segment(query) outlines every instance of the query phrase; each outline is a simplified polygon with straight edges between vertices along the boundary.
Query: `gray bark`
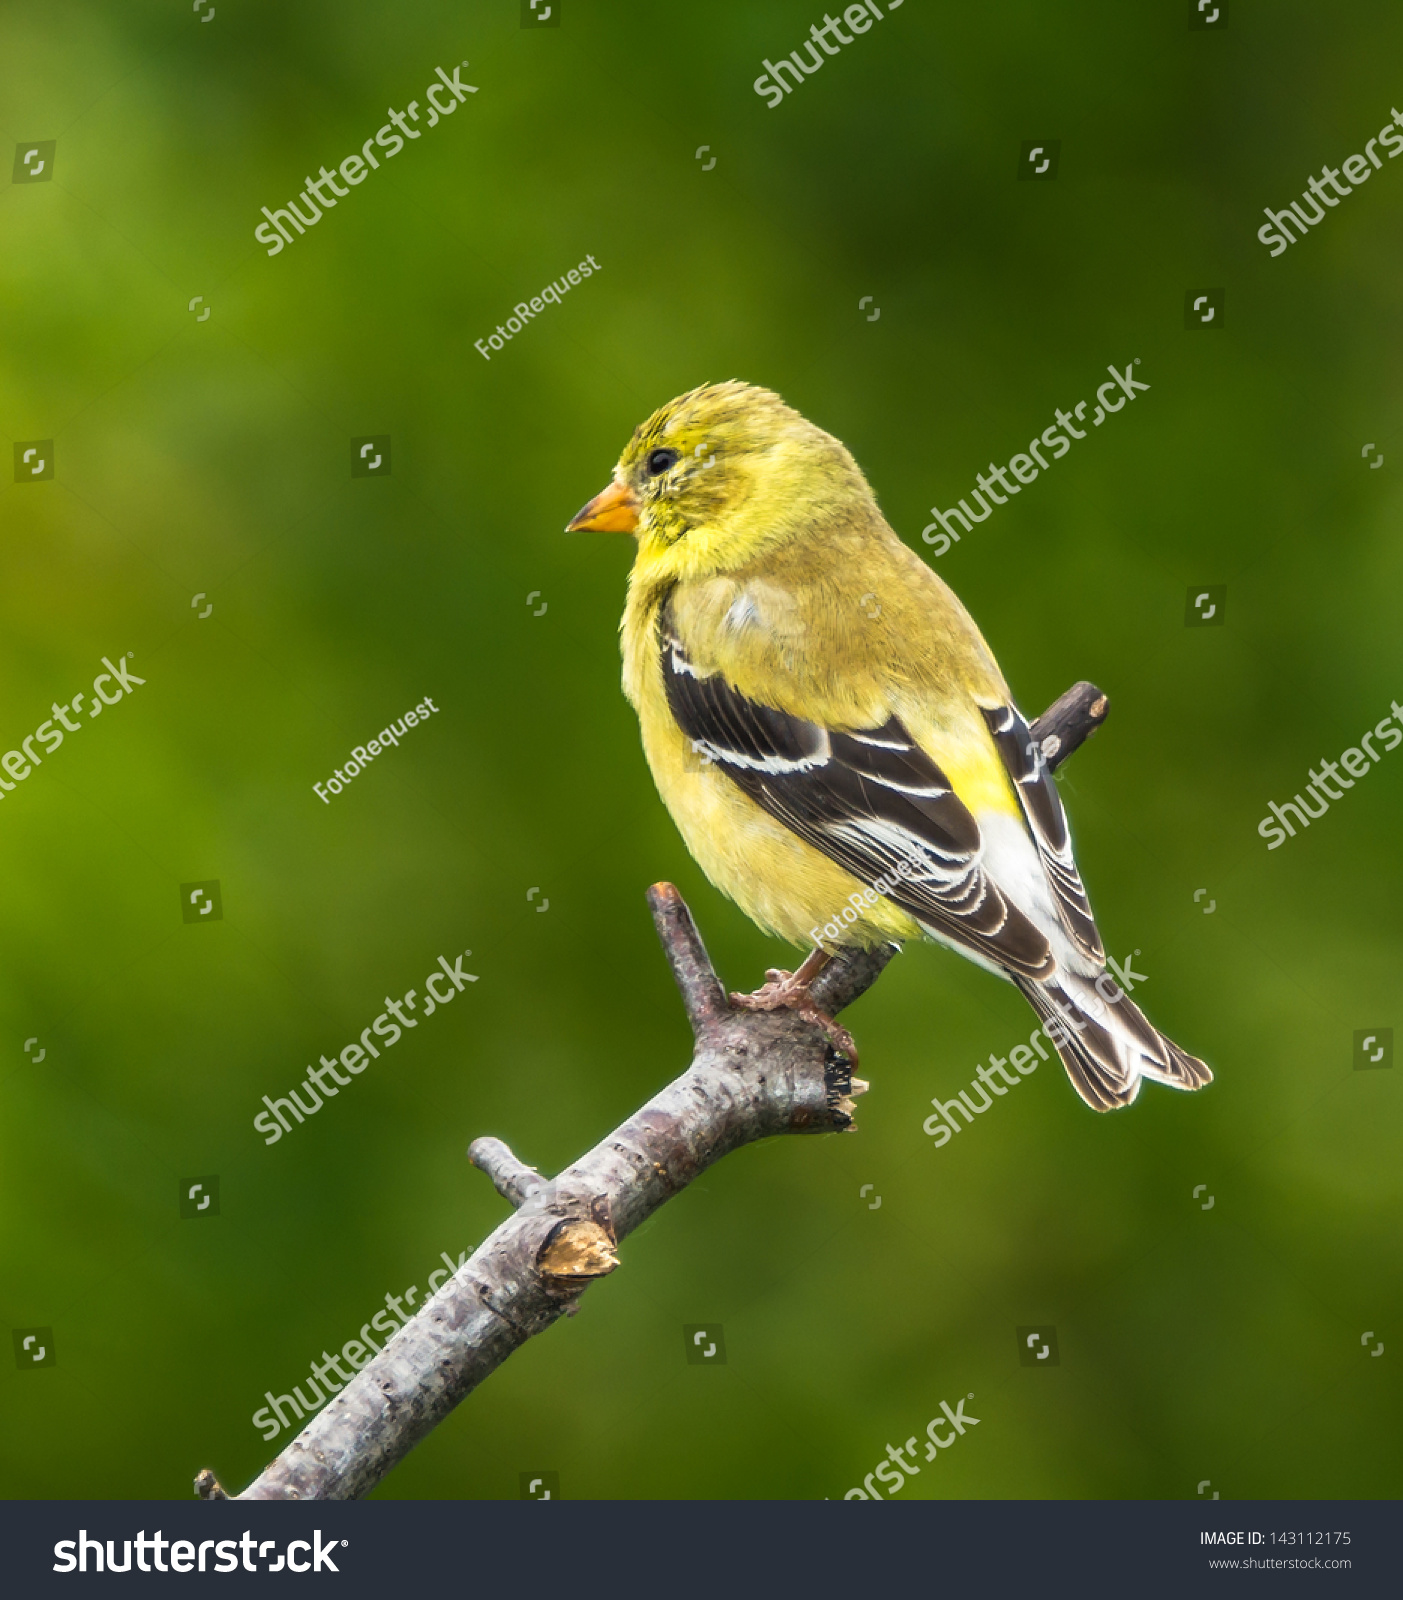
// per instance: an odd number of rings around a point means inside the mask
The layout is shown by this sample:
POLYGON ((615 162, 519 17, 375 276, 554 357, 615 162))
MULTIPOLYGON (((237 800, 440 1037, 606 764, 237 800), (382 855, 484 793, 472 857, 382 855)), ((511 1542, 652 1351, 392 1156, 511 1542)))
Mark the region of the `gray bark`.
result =
MULTIPOLYGON (((866 1089, 819 1027, 791 1013, 732 1010, 682 898, 673 886, 659 883, 648 892, 653 915, 694 1033, 695 1053, 686 1071, 553 1181, 525 1166, 496 1138, 478 1138, 467 1153, 515 1209, 459 1270, 236 1499, 350 1499, 365 1495, 513 1351, 571 1310, 589 1284, 618 1268, 618 1243, 709 1166, 742 1145, 776 1134, 839 1132, 853 1128, 854 1097, 866 1089)), ((1084 682, 1071 688, 1032 726, 1035 741, 1050 766, 1057 767, 1100 725, 1108 711, 1105 695, 1084 682)), ((895 951, 887 946, 873 952, 842 952, 817 977, 811 991, 818 1007, 833 1016, 869 989, 895 951)), ((203 1498, 229 1498, 208 1469, 195 1480, 203 1498)))

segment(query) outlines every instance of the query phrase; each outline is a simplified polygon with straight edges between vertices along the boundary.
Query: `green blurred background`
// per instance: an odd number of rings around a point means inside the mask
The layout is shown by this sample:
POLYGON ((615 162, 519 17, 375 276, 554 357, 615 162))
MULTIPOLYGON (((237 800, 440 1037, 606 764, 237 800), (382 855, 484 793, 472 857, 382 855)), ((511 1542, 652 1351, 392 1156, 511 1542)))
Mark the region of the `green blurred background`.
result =
POLYGON ((0 487, 1 747, 10 748, 124 650, 146 681, 0 802, 0 1304, 6 1328, 53 1327, 57 1367, 0 1366, 0 1493, 181 1497, 202 1465, 241 1488, 273 1453, 249 1418, 403 1289, 484 1237, 507 1209, 463 1153, 484 1132, 553 1172, 605 1134, 686 1063, 689 1037, 642 899, 650 881, 675 880, 733 987, 788 958, 701 879, 655 795, 617 678, 627 539, 561 535, 643 416, 684 388, 735 376, 770 386, 851 447, 907 541, 984 471, 1134 358, 1151 389, 937 563, 981 624, 1030 716, 1081 677, 1110 694, 1110 724, 1060 775, 1084 870, 1111 952, 1137 951, 1151 1017, 1218 1073, 1196 1097, 1149 1086, 1128 1112, 1094 1116, 1052 1066, 940 1150, 921 1122, 1034 1024, 1015 992, 944 952, 908 952, 850 1014, 872 1084, 855 1136, 777 1140, 728 1158, 625 1244, 623 1269, 477 1391, 377 1492, 390 1497, 516 1497, 520 1471, 558 1471, 564 1497, 839 1497, 958 1396, 981 1424, 907 1486, 906 1496, 1177 1497, 1382 1496, 1401 1493, 1400 1070, 1355 1071, 1354 1030, 1400 1025, 1399 752, 1300 837, 1268 854, 1255 824, 1403 695, 1400 331, 1403 165, 1389 166, 1277 260, 1254 237, 1262 218, 1378 132, 1398 96, 1403 14, 1392 1, 1233 0, 1227 28, 1190 30, 1190 2, 960 5, 908 0, 772 111, 751 87, 763 61, 799 47, 821 6, 561 1, 559 28, 522 27, 519 0, 410 6, 219 0, 209 21, 178 4, 27 2, 0 12, 0 144, 56 139, 53 179, 0 192, 0 443, 56 440, 54 481, 0 487), (274 1147, 251 1118, 453 950, 482 981, 274 1147), (478 93, 272 260, 251 235, 259 221, 465 57, 478 93), (326 807, 310 785, 425 694, 442 710, 326 807), (591 252, 602 269, 486 363, 474 348, 520 302, 591 252), (391 434, 392 476, 351 479, 350 438, 391 434), (683 1323, 724 1325, 725 1368, 684 1363, 683 1323), (1022 141, 1062 140, 1056 182, 1014 181, 1022 141), (1227 584, 1226 626, 1185 627, 1188 585, 1227 584), (218 878, 223 921, 184 925, 177 886, 218 878), (220 1216, 180 1220, 179 1180, 218 1173, 220 1216), (1060 1366, 1020 1366, 1016 1325, 1056 1325, 1060 1366), (1185 291, 1226 288, 1219 326, 1185 331, 1185 291))

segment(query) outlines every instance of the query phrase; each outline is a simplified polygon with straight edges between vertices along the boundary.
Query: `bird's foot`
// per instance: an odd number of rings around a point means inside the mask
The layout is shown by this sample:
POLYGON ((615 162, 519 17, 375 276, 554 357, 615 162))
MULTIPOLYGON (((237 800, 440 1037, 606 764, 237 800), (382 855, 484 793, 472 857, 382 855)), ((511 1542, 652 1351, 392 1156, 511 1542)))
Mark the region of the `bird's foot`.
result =
POLYGON ((812 980, 826 962, 826 958, 815 965, 811 956, 796 973, 778 969, 766 969, 767 983, 751 994, 731 993, 730 1000, 733 1005, 744 1010, 755 1011, 792 1010, 803 1019, 820 1027, 834 1047, 849 1059, 850 1070, 855 1070, 859 1063, 858 1052, 851 1033, 818 1007, 812 997, 810 986, 812 980))

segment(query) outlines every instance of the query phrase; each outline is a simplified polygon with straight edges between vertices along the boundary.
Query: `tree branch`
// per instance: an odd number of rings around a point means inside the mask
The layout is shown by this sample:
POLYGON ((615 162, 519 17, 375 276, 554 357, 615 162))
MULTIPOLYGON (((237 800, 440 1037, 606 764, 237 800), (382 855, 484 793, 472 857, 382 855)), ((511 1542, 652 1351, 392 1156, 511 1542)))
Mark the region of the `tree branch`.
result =
MULTIPOLYGON (((695 1036, 690 1067, 553 1181, 520 1162, 502 1141, 488 1137, 474 1140, 468 1156, 516 1210, 240 1495, 239 1499, 351 1499, 367 1494, 429 1431, 516 1349, 574 1308, 585 1287, 618 1268, 617 1244, 703 1171, 735 1148, 775 1134, 842 1132, 853 1128, 854 1098, 865 1090, 819 1028, 790 1012, 732 1011, 687 907, 673 885, 657 884, 647 892, 655 923, 695 1036)), ((1108 712, 1106 696, 1081 682, 1065 693, 1031 728, 1047 765, 1055 768, 1096 730, 1108 712)), ((833 1016, 867 991, 894 953, 894 946, 839 953, 813 982, 814 999, 833 1016)), ((208 1468, 195 1481, 202 1498, 228 1498, 208 1468)))

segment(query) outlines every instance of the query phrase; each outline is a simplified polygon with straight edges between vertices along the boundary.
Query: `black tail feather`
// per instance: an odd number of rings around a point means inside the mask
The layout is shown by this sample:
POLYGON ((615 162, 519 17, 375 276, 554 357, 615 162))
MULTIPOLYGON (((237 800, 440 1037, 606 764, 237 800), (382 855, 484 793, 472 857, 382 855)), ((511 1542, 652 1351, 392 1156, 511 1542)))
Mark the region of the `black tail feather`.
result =
POLYGON ((1049 981, 1016 980, 1041 1021, 1080 1097, 1098 1111, 1116 1110, 1134 1101, 1144 1077, 1184 1090, 1195 1090, 1212 1081, 1212 1071, 1201 1061, 1191 1056, 1155 1029, 1117 984, 1109 986, 1119 998, 1110 1002, 1095 988, 1095 979, 1063 971, 1049 981))

